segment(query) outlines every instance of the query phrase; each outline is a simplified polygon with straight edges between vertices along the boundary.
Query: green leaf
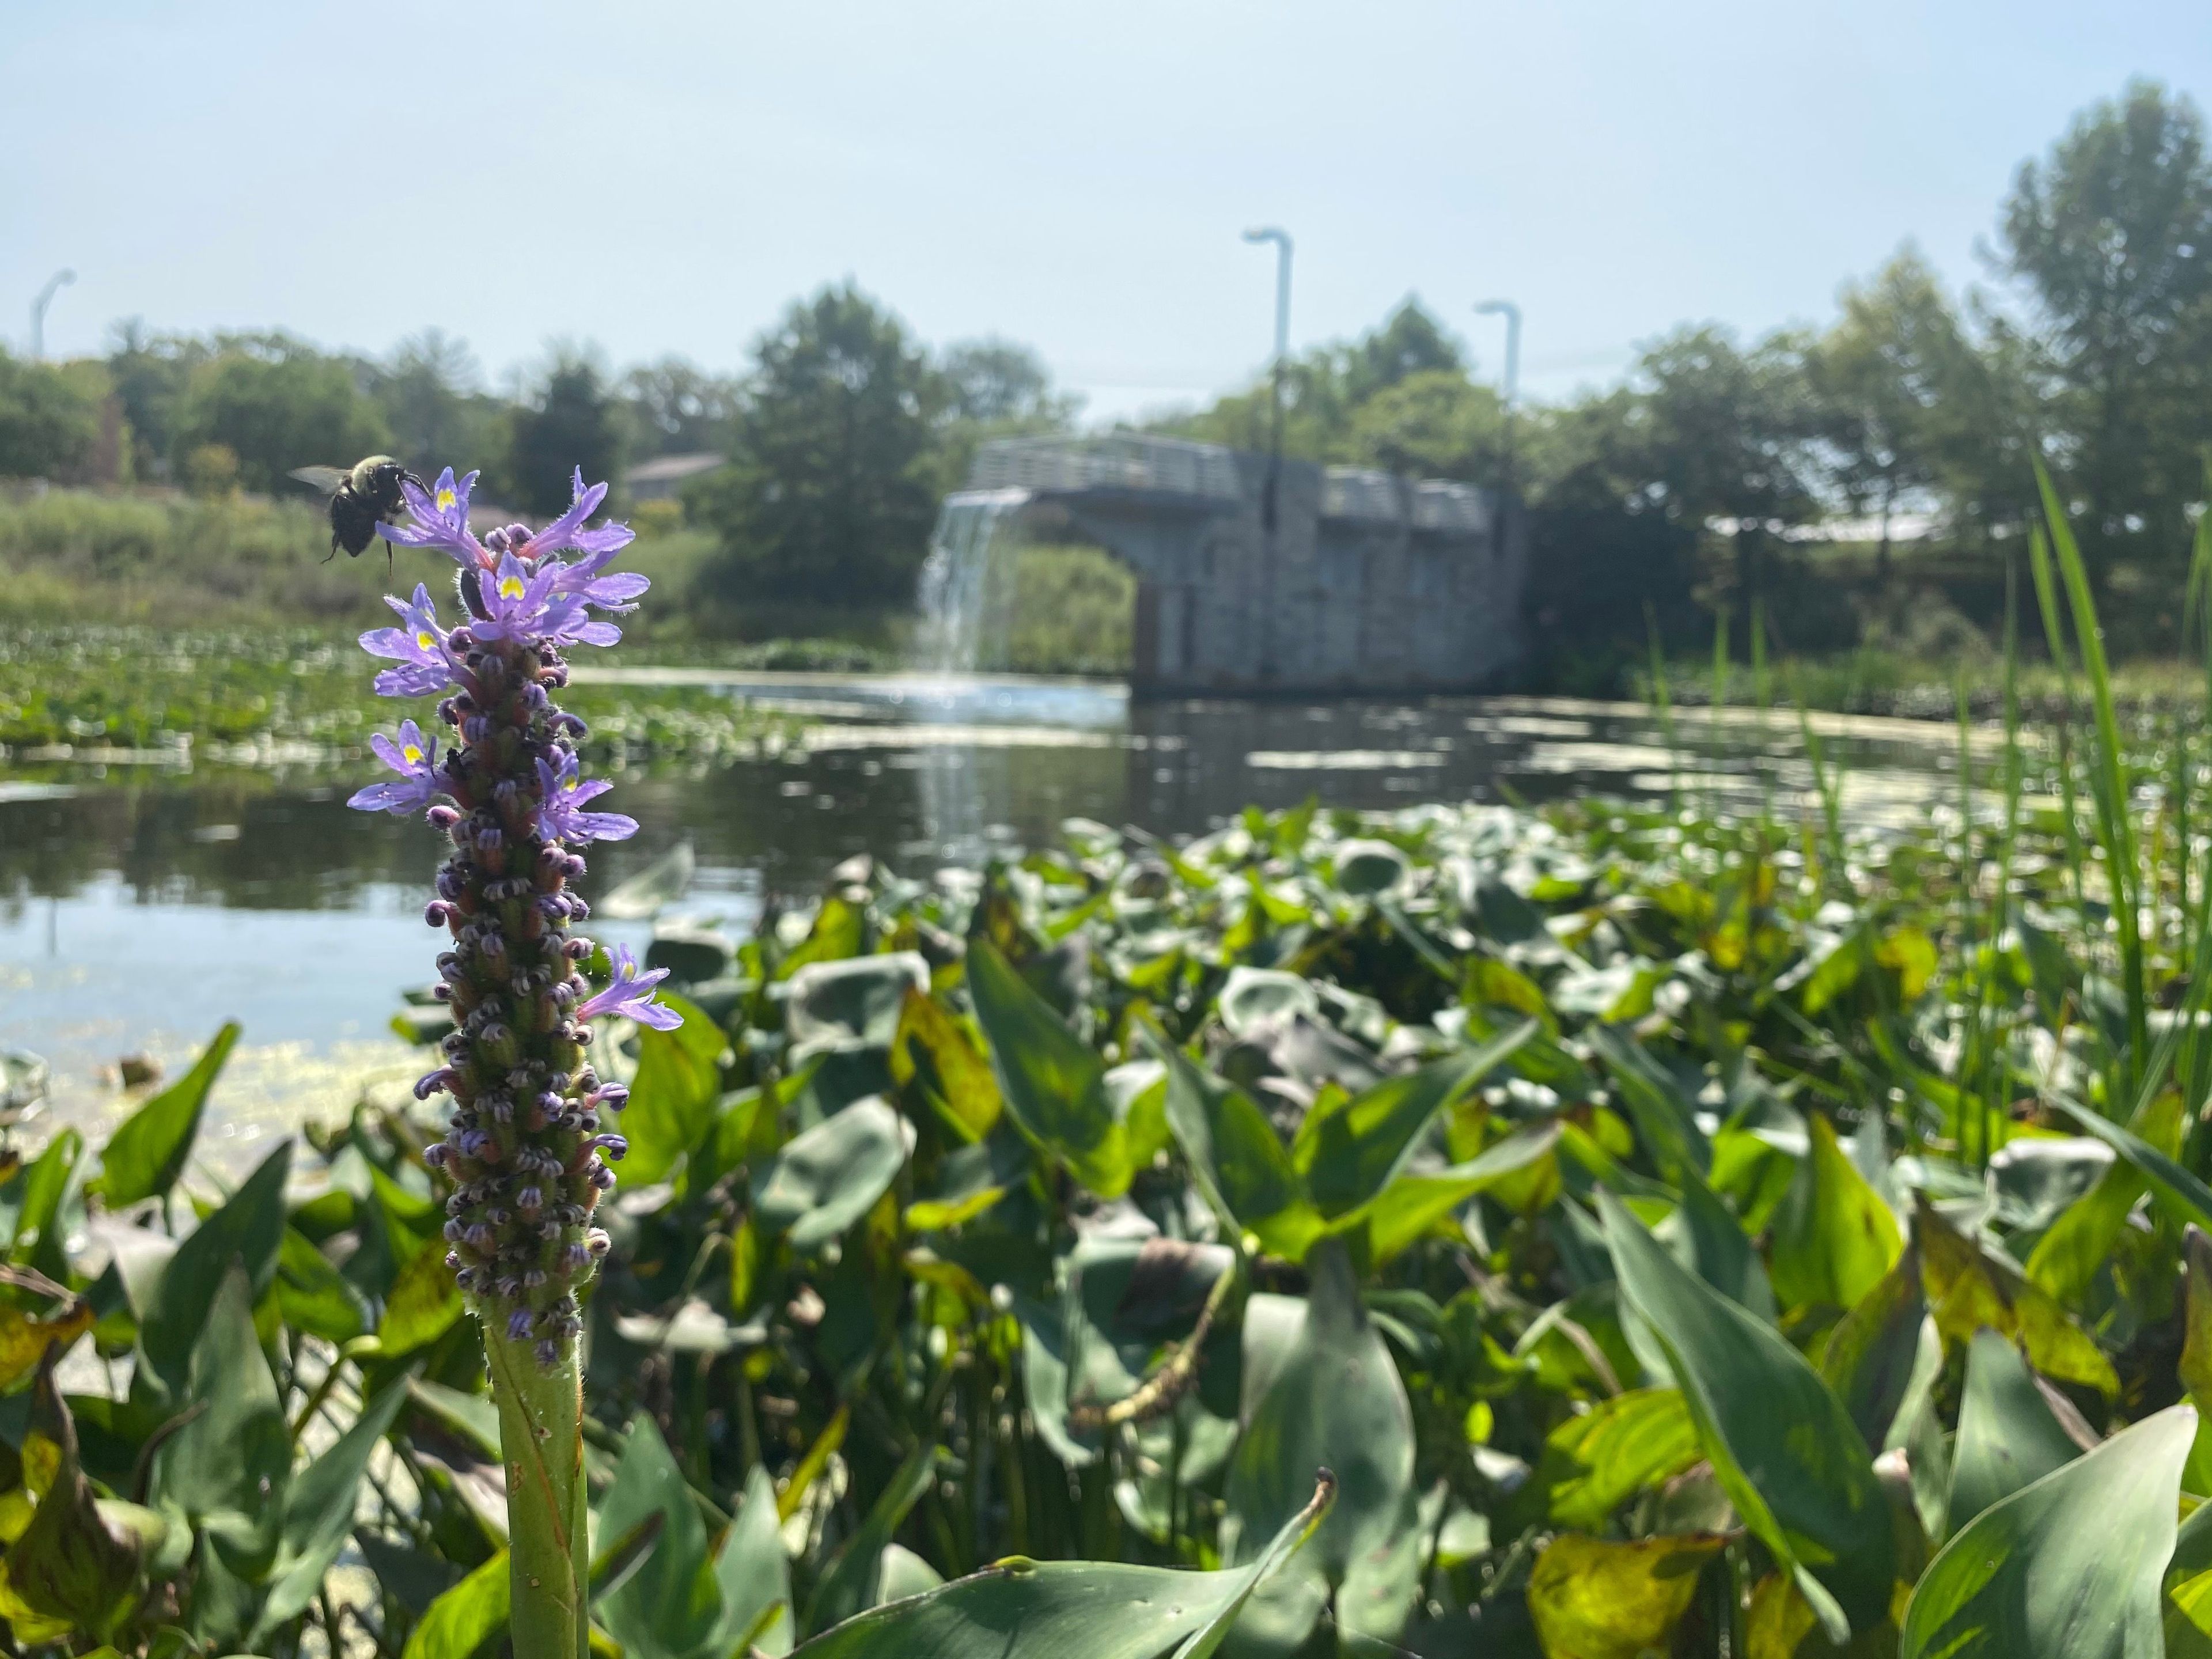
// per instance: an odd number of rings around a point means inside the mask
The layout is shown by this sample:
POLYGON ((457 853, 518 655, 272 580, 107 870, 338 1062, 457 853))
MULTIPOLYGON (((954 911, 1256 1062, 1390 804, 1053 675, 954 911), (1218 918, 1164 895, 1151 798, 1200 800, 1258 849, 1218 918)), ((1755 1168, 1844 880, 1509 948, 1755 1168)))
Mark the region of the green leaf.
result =
POLYGON ((308 1462, 290 1481, 283 1502, 283 1516, 276 1558, 269 1573, 267 1597, 255 1626, 256 1638, 264 1638, 305 1609, 322 1587, 323 1579, 351 1536, 360 1486, 373 1453, 408 1398, 408 1384, 404 1379, 388 1385, 336 1442, 308 1462))
POLYGON ((912 1452, 880 1492, 866 1516, 820 1580, 805 1612, 808 1630, 816 1632, 837 1624, 877 1602, 877 1577, 884 1550, 909 1510, 929 1491, 936 1474, 936 1448, 926 1444, 912 1452))
POLYGON ((2036 1370, 2054 1380, 2093 1388, 2111 1399, 2118 1393, 2118 1379, 2111 1364, 2092 1340, 2052 1297, 2028 1280, 2018 1267, 1988 1253, 1952 1228, 1922 1195, 1917 1201, 1915 1227, 1932 1315, 1948 1345, 1964 1345, 1985 1326, 2019 1343, 2036 1370))
POLYGON ((877 1588, 872 1605, 880 1606, 920 1595, 943 1585, 945 1579, 924 1558, 895 1542, 884 1547, 876 1573, 877 1588))
POLYGON ((2124 1159, 2116 1159, 2089 1191, 2067 1207, 2038 1240, 2026 1263, 2027 1279, 2061 1304, 2078 1303, 2111 1261, 2132 1211, 2148 1187, 2142 1173, 2124 1159))
POLYGON ((754 1186, 756 1211, 771 1233, 787 1232, 793 1249, 805 1255, 836 1238, 867 1212, 896 1178, 914 1143, 915 1133, 903 1117, 878 1096, 851 1103, 788 1141, 757 1171, 754 1186))
POLYGON ((150 1197, 166 1198, 182 1173, 196 1139, 209 1093, 241 1034, 240 1024, 226 1024, 182 1078, 141 1106, 117 1128, 102 1152, 99 1188, 109 1210, 119 1211, 150 1197))
POLYGON ((1656 1225, 1652 1233, 1685 1267, 1696 1273, 1704 1282, 1770 1323, 1775 1316, 1774 1293, 1757 1250, 1736 1217, 1703 1179, 1690 1170, 1678 1171, 1681 1198, 1675 1209, 1656 1225))
POLYGON ((445 1252, 434 1244, 419 1248, 401 1269, 388 1296, 376 1333, 380 1352, 385 1358, 403 1358, 442 1336, 460 1318, 465 1305, 452 1270, 445 1265, 445 1252))
POLYGON ((2202 1228, 2212 1229, 2212 1189, 2173 1159, 2131 1131, 2060 1095, 2051 1096, 2054 1103, 2139 1171, 2160 1195, 2184 1212, 2188 1219, 2202 1228))
POLYGON ((1864 1441, 1842 1405, 1806 1360, 1769 1325, 1686 1271, 1611 1193, 1600 1189, 1597 1200, 1623 1293, 1666 1354, 1721 1485, 1749 1528, 1798 1578, 1833 1640, 1878 1621, 1887 1608, 1894 1558, 1889 1514, 1864 1441))
POLYGON ((1710 1174, 1712 1157, 1710 1142, 1695 1121, 1694 1107, 1673 1076, 1632 1037, 1617 1027, 1595 1025, 1589 1032, 1593 1047, 1605 1062, 1618 1092, 1664 1178, 1673 1182, 1685 1168, 1703 1177, 1710 1174))
POLYGON ((791 975, 785 1006, 790 1060, 794 1065, 819 1054, 887 1051, 894 1046, 902 1019, 906 994, 927 992, 931 981, 927 961, 917 952, 904 951, 813 963, 791 975))
POLYGON ((1232 1458, 1224 1490, 1224 1557, 1234 1562, 1249 1559, 1256 1540, 1275 1534, 1303 1507, 1316 1469, 1332 1469, 1337 1480, 1337 1502, 1300 1566, 1336 1591, 1336 1621, 1345 1630, 1389 1638, 1395 1636, 1418 1590, 1419 1555, 1404 1546, 1419 1534, 1413 1486, 1415 1447, 1410 1401, 1387 1347, 1367 1316, 1342 1244, 1333 1238, 1316 1244, 1307 1257, 1311 1285, 1303 1322, 1254 1410, 1232 1458))
POLYGON ((368 1308, 362 1297, 315 1245, 294 1228, 287 1226, 282 1237, 276 1283, 278 1309, 287 1326, 341 1345, 362 1334, 367 1328, 368 1308))
POLYGON ((721 1618, 708 1646, 710 1653, 728 1654, 738 1640, 756 1631, 752 1644, 763 1653, 774 1656, 788 1652, 793 1638, 789 1562, 778 1531, 780 1522, 775 1487, 766 1470, 757 1463, 749 1473, 743 1500, 722 1540, 714 1567, 721 1600, 721 1618))
POLYGON ((1291 1149, 1291 1161, 1322 1213, 1333 1218, 1370 1200, 1401 1174, 1437 1117, 1540 1029, 1529 1020, 1475 1049, 1447 1056, 1411 1073, 1389 1077, 1356 1097, 1330 1096, 1305 1115, 1291 1149))
POLYGON ((1954 1531, 1996 1503, 2081 1455, 2082 1450, 2059 1425, 2014 1345, 1994 1330, 1978 1331, 1970 1346, 1959 1418, 1947 1515, 1954 1531))
POLYGON ((141 1316, 140 1348, 155 1378, 172 1397, 183 1393, 197 1343, 220 1289, 234 1263, 243 1267, 250 1291, 249 1307, 266 1292, 276 1272, 285 1227, 284 1189, 290 1166, 291 1142, 281 1142, 224 1205, 208 1216, 171 1255, 141 1316))
POLYGON ((402 1659, 470 1659, 507 1627, 511 1608, 511 1571, 507 1551, 502 1549, 433 1601, 407 1641, 402 1659))
POLYGON ((696 1146, 711 1126, 720 1091, 720 1057, 728 1043, 720 1026, 700 1010, 676 994, 664 993, 658 1000, 680 1015, 684 1023, 671 1030, 639 1028, 639 1060, 620 1126, 629 1145, 623 1172, 624 1182, 641 1185, 660 1181, 696 1146))
POLYGON ((1563 1659, 1637 1659, 1654 1650, 1664 1650, 1689 1607, 1704 1567, 1727 1540, 1718 1534, 1653 1536, 1622 1543, 1565 1533, 1554 1537, 1538 1558, 1527 1588, 1528 1604, 1547 1654, 1563 1659))
POLYGON ((1900 1233, 1891 1211, 1845 1155, 1828 1120, 1818 1113, 1808 1114, 1809 1148, 1772 1220, 1771 1275, 1774 1290, 1786 1309, 1821 1305, 1849 1310, 1866 1297, 1893 1267, 1904 1248, 1900 1233))
POLYGON ((2161 1581, 2175 1545, 2180 1469, 2197 1425, 2194 1408, 2179 1405, 2159 1413, 1996 1504, 1954 1535, 1919 1581, 1904 1619, 1899 1659, 2156 1659, 2161 1653, 2161 1581))
POLYGON ((1518 1129, 1464 1164, 1396 1177, 1378 1195, 1328 1224, 1330 1234, 1364 1237, 1365 1261, 1371 1270, 1384 1265, 1428 1233, 1473 1197, 1540 1164, 1553 1153, 1560 1136, 1560 1122, 1553 1118, 1518 1129))
POLYGON ((75 1423, 54 1382, 51 1362, 40 1370, 30 1413, 30 1436, 44 1439, 57 1455, 54 1474, 25 1531, 6 1552, 5 1587, 33 1611, 103 1639, 117 1630, 135 1601, 142 1559, 147 1553, 145 1540, 103 1515, 82 1468, 75 1423))
POLYGON ((1194 1572, 1098 1561, 1037 1562, 1017 1556, 910 1600, 870 1610, 823 1633, 796 1650, 796 1659, 1211 1659, 1254 1593, 1296 1553, 1328 1510, 1334 1488, 1325 1484, 1248 1566, 1225 1571, 1194 1572))
POLYGON ((1101 1060, 1021 978, 992 944, 978 938, 968 956, 968 979, 977 1018, 988 1041, 1006 1109, 1031 1144, 1063 1163, 1084 1186, 1101 1197, 1115 1198, 1126 1192, 1133 1177, 1121 1122, 1115 1116, 1101 1060))
POLYGON ((1239 1235, 1249 1232, 1268 1253, 1296 1261, 1302 1258, 1322 1225, 1279 1138, 1262 1112, 1240 1089, 1197 1067, 1178 1049, 1146 1032, 1146 1042, 1168 1067, 1167 1113, 1170 1127, 1191 1168, 1194 1181, 1219 1218, 1239 1235))
POLYGON ((1863 1296, 1830 1333, 1821 1352, 1820 1368, 1823 1377, 1844 1406, 1869 1446, 1883 1445, 1905 1396, 1917 1357, 1921 1329, 1927 1314, 1917 1247, 1907 1246, 1888 1273, 1863 1296))
POLYGON ((268 1571, 278 1547, 292 1455, 291 1438, 275 1380, 255 1331, 252 1290, 244 1270, 234 1264, 222 1278, 191 1354, 186 1396, 200 1411, 162 1445, 157 1458, 153 1491, 162 1504, 183 1515, 212 1540, 226 1566, 248 1580, 258 1582, 268 1571))
MULTIPOLYGON (((2173 1553, 2163 1577, 2166 1598, 2164 1612, 2165 1659, 2212 1659, 2212 1505, 2200 1504, 2179 1528, 2173 1553)), ((2197 1437, 2203 1438, 2204 1424, 2201 1408, 2197 1437)))
POLYGON ((40 1157, 17 1176, 21 1194, 9 1228, 8 1254, 16 1262, 31 1261, 50 1250, 58 1257, 52 1236, 85 1146, 82 1135, 71 1127, 56 1133, 40 1157))
POLYGON ((635 1419, 611 1486, 596 1516, 596 1529, 601 1539, 617 1539, 656 1514, 663 1520, 659 1541, 628 1579, 594 1605, 594 1616, 624 1649, 646 1659, 683 1659, 704 1647, 722 1618, 721 1599, 708 1553, 704 1522, 681 1471, 650 1414, 641 1413, 635 1419))
POLYGON ((1404 852, 1389 842, 1369 839, 1353 839, 1340 842, 1335 850, 1334 869, 1335 885, 1346 895, 1357 897, 1371 897, 1392 890, 1407 878, 1413 866, 1404 852))
POLYGON ((930 1091, 940 1109, 964 1139, 973 1143, 985 1139, 1000 1118, 1004 1104, 991 1064, 958 1019, 924 992, 908 984, 905 988, 889 1059, 891 1076, 902 1087, 921 1073, 921 1060, 928 1063, 930 1091))
POLYGON ((1570 1417, 1547 1437, 1545 1454, 1531 1478, 1545 1493, 1548 1518, 1559 1526, 1595 1532, 1626 1500, 1686 1470, 1703 1455, 1695 1424, 1680 1391, 1670 1388, 1632 1390, 1601 1402, 1586 1414, 1570 1417))

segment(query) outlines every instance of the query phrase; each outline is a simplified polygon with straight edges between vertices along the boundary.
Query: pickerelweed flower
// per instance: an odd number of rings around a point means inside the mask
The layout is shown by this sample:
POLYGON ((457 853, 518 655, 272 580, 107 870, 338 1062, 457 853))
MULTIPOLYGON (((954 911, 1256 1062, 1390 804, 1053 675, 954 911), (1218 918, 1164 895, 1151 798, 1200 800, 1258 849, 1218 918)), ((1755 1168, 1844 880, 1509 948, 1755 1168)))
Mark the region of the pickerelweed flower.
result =
POLYGON ((578 760, 572 753, 558 767, 542 759, 536 763, 542 793, 538 824, 542 838, 580 845, 594 840, 620 840, 634 836, 638 827, 636 821, 621 813, 582 811, 584 804, 612 788, 606 781, 582 781, 578 760))
POLYGON ((583 1002, 577 1010, 578 1018, 587 1019, 603 1015, 618 1015, 664 1030, 681 1024, 679 1016, 651 1000, 653 991, 669 972, 665 968, 639 974, 635 958, 627 946, 617 946, 612 959, 613 978, 608 988, 583 1002))
POLYGON ((378 732, 370 738, 372 750, 400 776, 400 781, 384 781, 367 786, 349 799, 348 805, 356 809, 402 814, 425 809, 444 788, 437 763, 436 738, 424 737, 415 720, 408 720, 399 724, 396 740, 378 732))
POLYGON ((368 653, 396 661, 399 666, 380 672, 374 685, 380 695, 402 696, 434 695, 451 683, 453 665, 447 647, 447 631, 439 624, 427 586, 418 583, 410 601, 387 595, 385 602, 402 617, 400 626, 364 632, 359 641, 368 653))
POLYGON ((411 720, 372 746, 399 777, 366 787, 349 804, 366 811, 424 811, 453 843, 425 918, 453 937, 437 967, 456 1028, 444 1041, 444 1063, 417 1083, 418 1098, 444 1091, 453 1100, 448 1131, 425 1155, 451 1176, 447 1261, 489 1334, 526 1345, 546 1369, 569 1357, 581 1323, 577 1296, 609 1243, 591 1221, 627 1146, 608 1129, 628 1094, 586 1063, 592 1018, 615 1015, 665 1030, 680 1019, 651 997, 660 974, 639 974, 627 950, 617 953, 614 982, 595 997, 578 971, 593 946, 568 931, 589 912, 570 886, 586 867, 574 847, 635 833, 634 819, 583 808, 611 786, 583 780, 575 746, 586 727, 552 701, 568 679, 562 647, 613 642, 619 630, 589 616, 588 606, 627 608, 647 585, 645 577, 599 574, 631 536, 624 526, 586 527, 606 487, 577 488, 571 510, 537 535, 514 526, 477 540, 465 519, 474 472, 457 481, 448 468, 431 492, 408 488, 409 523, 380 528, 398 546, 438 548, 461 563, 458 591, 467 616, 449 632, 440 626, 427 587, 391 603, 401 625, 362 635, 365 650, 398 665, 379 674, 378 690, 395 695, 444 693, 438 713, 459 739, 443 756, 411 720), (564 564, 559 551, 583 553, 585 562, 564 564))
POLYGON ((411 522, 404 526, 380 526, 379 533, 397 546, 435 548, 465 565, 487 566, 483 549, 470 532, 468 519, 470 497, 479 473, 474 470, 458 480, 450 466, 442 471, 432 490, 425 493, 411 478, 402 481, 401 490, 411 522))

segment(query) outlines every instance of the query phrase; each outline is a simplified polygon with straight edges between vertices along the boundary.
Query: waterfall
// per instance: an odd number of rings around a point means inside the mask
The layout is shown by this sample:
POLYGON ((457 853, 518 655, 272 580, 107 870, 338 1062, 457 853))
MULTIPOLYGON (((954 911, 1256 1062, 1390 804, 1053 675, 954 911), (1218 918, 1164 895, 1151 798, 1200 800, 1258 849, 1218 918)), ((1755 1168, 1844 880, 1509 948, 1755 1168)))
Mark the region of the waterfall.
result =
POLYGON ((1002 666, 1012 600, 1011 562, 994 556, 1001 525, 1030 501, 1030 492, 1021 488, 957 492, 945 499, 918 584, 919 630, 917 656, 921 666, 942 673, 970 672, 982 665, 1002 666))

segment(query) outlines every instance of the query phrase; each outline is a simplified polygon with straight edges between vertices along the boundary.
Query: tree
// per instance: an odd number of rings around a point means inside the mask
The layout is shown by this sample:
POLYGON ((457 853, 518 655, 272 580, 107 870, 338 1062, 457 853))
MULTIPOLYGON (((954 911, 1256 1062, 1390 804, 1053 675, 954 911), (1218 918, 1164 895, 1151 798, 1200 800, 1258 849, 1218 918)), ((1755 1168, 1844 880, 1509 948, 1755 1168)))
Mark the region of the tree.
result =
POLYGON ((189 337, 151 335, 140 318, 126 319, 114 328, 106 364, 112 388, 120 402, 133 439, 137 471, 143 476, 164 477, 168 473, 178 413, 191 371, 213 354, 207 343, 189 337))
POLYGON ((1449 478, 1494 486, 1503 483, 1504 420, 1502 399, 1493 389, 1473 384, 1457 369, 1429 369, 1415 373, 1368 398, 1352 412, 1347 436, 1351 458, 1359 463, 1413 477, 1449 478))
POLYGON ((2192 100, 2137 80, 2117 100, 2096 104, 2079 116, 2043 162, 2023 163, 2001 216, 2003 267, 2030 288, 2059 392, 2070 482, 2089 507, 2085 549, 2100 580, 2135 532, 2151 532, 2154 545, 2179 547, 2185 507, 2202 487, 2201 450, 2212 431, 2212 164, 2206 160, 2203 116, 2192 100))
POLYGON ((735 426, 732 464, 701 482, 690 501, 693 515, 717 531, 721 546, 703 578, 726 602, 796 601, 850 606, 907 603, 911 598, 938 505, 933 449, 936 423, 950 402, 949 391, 898 319, 848 283, 796 305, 755 347, 757 365, 735 426))
POLYGON ((538 515, 556 514, 570 504, 574 469, 580 466, 587 483, 617 478, 621 465, 620 434, 605 374, 591 350, 563 343, 554 345, 538 395, 514 409, 506 483, 519 506, 538 515))
POLYGON ((1663 512, 1694 533, 1718 520, 1732 521, 1737 597, 1747 605, 1759 592, 1759 550, 1767 534, 1809 518, 1816 509, 1807 447, 1811 427, 1805 396, 1802 342, 1779 334, 1744 352, 1724 327, 1710 325, 1680 329, 1646 350, 1641 361, 1647 476, 1663 512))
POLYGON ((374 393, 392 432, 392 453, 426 479, 445 465, 498 471, 503 460, 504 407, 481 392, 481 370, 466 343, 434 327, 404 340, 374 374, 374 393))
POLYGON ((1416 375, 1439 374, 1465 376, 1468 368, 1464 354, 1415 296, 1408 296, 1389 315, 1380 327, 1332 354, 1340 398, 1347 410, 1416 375))
POLYGON ((670 355, 656 363, 637 367, 623 377, 622 397, 630 428, 629 453, 639 457, 710 453, 724 450, 729 441, 730 428, 742 401, 740 388, 731 380, 714 375, 684 358, 670 355))
POLYGON ((1055 391, 1049 369, 1034 349, 994 337, 957 343, 945 349, 939 363, 953 419, 1000 431, 1051 432, 1066 427, 1081 406, 1080 397, 1055 391))
POLYGON ((100 438, 101 397, 99 386, 88 376, 42 362, 17 359, 0 349, 0 476, 26 477, 65 477, 88 462, 100 438))
MULTIPOLYGON (((1282 453, 1294 458, 1322 462, 1371 462, 1353 428, 1358 411, 1369 401, 1416 377, 1437 375, 1465 381, 1468 366, 1461 351, 1416 298, 1408 297, 1376 329, 1353 341, 1323 346, 1288 365, 1282 453)), ((1158 430, 1257 452, 1267 450, 1272 437, 1272 376, 1243 392, 1222 397, 1207 410, 1157 424, 1158 430)))
POLYGON ((176 408, 168 447, 173 463, 196 451, 220 447, 236 458, 238 482, 246 489, 273 494, 297 490, 286 477, 293 468, 314 465, 349 466, 364 455, 386 450, 391 435, 381 412, 364 392, 353 367, 281 333, 217 337, 214 351, 188 369, 176 408))
POLYGON ((1892 519, 1900 506, 1927 499, 1942 471, 1941 405, 1959 390, 1973 351, 1933 271, 1917 250, 1907 246, 1868 283, 1845 285, 1840 319, 1810 345, 1805 362, 1813 425, 1827 463, 1828 483, 1855 511, 1878 513, 1881 524, 1876 566, 1884 582, 1889 577, 1892 519))

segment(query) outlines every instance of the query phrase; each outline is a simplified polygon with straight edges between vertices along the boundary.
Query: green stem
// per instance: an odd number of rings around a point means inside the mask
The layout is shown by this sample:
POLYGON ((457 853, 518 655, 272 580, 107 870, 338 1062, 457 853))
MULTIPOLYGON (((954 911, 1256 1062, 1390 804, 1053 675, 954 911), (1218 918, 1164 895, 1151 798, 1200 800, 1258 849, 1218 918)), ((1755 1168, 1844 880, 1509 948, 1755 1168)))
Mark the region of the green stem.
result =
POLYGON ((532 1340, 516 1341, 487 1328, 485 1341, 494 1395, 499 1413, 507 1487, 512 1595, 511 1633, 516 1659, 587 1659, 589 1630, 586 1588, 588 1581, 587 1496, 583 1468, 580 1381, 578 1354, 573 1342, 551 1370, 539 1368, 532 1340))

